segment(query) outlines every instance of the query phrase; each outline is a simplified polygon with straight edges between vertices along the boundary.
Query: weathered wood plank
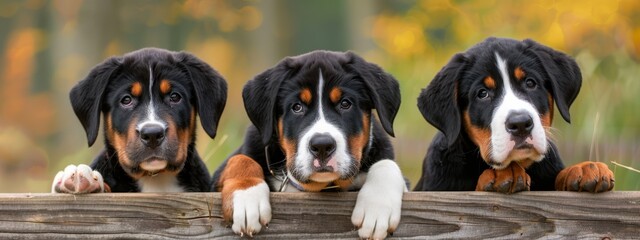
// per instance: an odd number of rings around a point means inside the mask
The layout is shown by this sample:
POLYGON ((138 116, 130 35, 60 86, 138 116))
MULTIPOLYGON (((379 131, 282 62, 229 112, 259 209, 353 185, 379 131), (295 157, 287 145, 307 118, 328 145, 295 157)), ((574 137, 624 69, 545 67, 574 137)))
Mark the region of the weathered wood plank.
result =
MULTIPOLYGON (((559 192, 528 192, 511 195, 475 192, 432 192, 428 193, 408 193, 404 195, 402 223, 393 237, 405 239, 444 238, 561 238, 570 237, 587 238, 640 239, 640 192, 617 192, 598 194, 559 192)), ((182 194, 94 194, 78 196, 58 194, 0 194, 0 238, 38 239, 53 238, 99 239, 104 238, 176 238, 185 239, 238 238, 222 222, 219 193, 186 193, 182 194)), ((316 239, 320 238, 337 239, 358 237, 350 222, 350 214, 355 202, 356 193, 273 193, 272 197, 273 219, 268 229, 257 235, 255 239, 316 239)))

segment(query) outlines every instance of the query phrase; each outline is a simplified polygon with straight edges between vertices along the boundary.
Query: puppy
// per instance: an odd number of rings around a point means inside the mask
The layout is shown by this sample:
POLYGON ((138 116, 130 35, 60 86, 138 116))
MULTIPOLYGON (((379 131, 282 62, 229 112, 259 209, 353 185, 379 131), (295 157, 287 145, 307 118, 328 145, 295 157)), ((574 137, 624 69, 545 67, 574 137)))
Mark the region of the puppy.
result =
POLYGON ((414 190, 420 191, 471 190, 511 193, 528 190, 560 190, 600 192, 612 190, 614 184, 613 174, 605 164, 597 162, 584 162, 565 169, 556 147, 549 138, 549 131, 553 119, 555 106, 565 121, 570 122, 569 107, 578 95, 582 79, 579 67, 573 59, 562 53, 530 40, 519 41, 499 38, 488 38, 465 52, 457 54, 444 66, 418 98, 418 107, 426 120, 440 131, 434 138, 424 159, 422 176, 414 190))
POLYGON ((252 236, 271 220, 269 191, 359 191, 352 217, 353 224, 360 228, 359 235, 364 238, 383 238, 398 227, 403 193, 407 189, 398 165, 393 161, 394 155, 388 134, 393 136, 392 124, 400 104, 399 82, 376 65, 367 62, 353 53, 315 51, 299 56, 286 58, 272 68, 258 75, 246 84, 242 93, 246 111, 253 125, 248 128, 243 145, 224 162, 214 175, 213 180, 216 189, 222 192, 224 218, 231 222, 233 231, 241 235, 247 234, 252 236), (373 108, 377 111, 379 121, 372 113, 373 108))
POLYGON ((227 88, 225 80, 211 67, 191 54, 183 52, 173 52, 152 48, 145 48, 122 56, 110 58, 94 67, 86 78, 73 87, 70 93, 72 107, 86 132, 89 146, 93 145, 97 137, 101 113, 104 119, 105 148, 90 165, 70 165, 56 175, 52 185, 52 193, 134 192, 182 192, 209 191, 211 183, 208 170, 196 152, 195 145, 196 115, 200 115, 200 121, 205 131, 211 138, 215 137, 218 123, 226 102, 227 88))

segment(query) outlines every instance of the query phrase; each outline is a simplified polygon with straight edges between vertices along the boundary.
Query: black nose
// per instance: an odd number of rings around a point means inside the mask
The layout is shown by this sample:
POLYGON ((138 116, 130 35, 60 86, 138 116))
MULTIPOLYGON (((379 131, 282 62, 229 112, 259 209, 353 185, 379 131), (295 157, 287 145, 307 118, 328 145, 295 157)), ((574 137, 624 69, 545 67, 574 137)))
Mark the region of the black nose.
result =
POLYGON ((147 147, 154 148, 160 145, 164 139, 166 130, 164 127, 156 124, 149 125, 145 126, 138 130, 140 137, 141 140, 147 147))
POLYGON ((317 134, 312 136, 309 143, 309 149, 312 154, 321 161, 326 159, 335 151, 336 147, 336 142, 330 135, 326 134, 317 134))
POLYGON ((516 112, 510 114, 507 118, 505 125, 506 125, 506 130, 513 135, 520 136, 526 136, 530 134, 533 128, 533 120, 529 114, 524 112, 516 112))

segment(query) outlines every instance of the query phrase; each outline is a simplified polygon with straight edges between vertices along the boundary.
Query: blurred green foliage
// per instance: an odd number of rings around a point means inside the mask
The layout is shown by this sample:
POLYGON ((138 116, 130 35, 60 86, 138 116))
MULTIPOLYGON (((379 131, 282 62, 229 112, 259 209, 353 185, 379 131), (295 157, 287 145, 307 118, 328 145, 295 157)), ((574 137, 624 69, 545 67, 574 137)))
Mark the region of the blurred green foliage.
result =
POLYGON ((400 81, 403 103, 395 122, 396 136, 394 140, 397 158, 406 176, 415 183, 420 174, 423 155, 436 130, 425 122, 417 110, 416 97, 454 53, 461 52, 489 36, 509 37, 518 39, 531 38, 575 57, 582 69, 584 82, 580 95, 572 107, 570 125, 558 118, 554 123, 554 136, 566 165, 589 159, 608 163, 616 171, 616 190, 640 190, 640 173, 612 165, 611 161, 636 169, 640 169, 640 117, 640 87, 638 63, 640 59, 640 1, 554 0, 532 1, 489 1, 471 0, 429 1, 356 0, 298 1, 293 0, 271 1, 153 1, 13 0, 0 2, 0 192, 47 192, 54 174, 68 164, 89 163, 102 147, 99 143, 87 149, 84 131, 71 110, 67 95, 70 88, 104 58, 148 46, 190 51, 216 68, 229 81, 229 97, 217 139, 211 140, 199 129, 198 149, 211 171, 241 143, 247 120, 239 93, 246 80, 273 65, 283 57, 318 49, 343 51, 352 50, 383 67, 400 81))

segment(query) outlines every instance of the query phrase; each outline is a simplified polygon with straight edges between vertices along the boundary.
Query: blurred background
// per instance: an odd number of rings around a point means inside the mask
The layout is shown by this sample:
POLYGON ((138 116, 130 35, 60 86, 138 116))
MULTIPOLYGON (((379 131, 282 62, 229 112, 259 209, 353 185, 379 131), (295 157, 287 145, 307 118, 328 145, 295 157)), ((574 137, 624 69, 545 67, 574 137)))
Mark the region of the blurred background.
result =
POLYGON ((0 192, 48 192, 54 175, 68 164, 90 163, 103 146, 102 135, 93 147, 88 148, 84 131, 72 111, 68 98, 69 89, 87 74, 92 67, 107 57, 150 46, 192 52, 218 70, 229 82, 229 97, 216 140, 211 140, 200 128, 197 149, 211 171, 242 142, 243 133, 249 123, 242 105, 241 88, 248 79, 275 64, 284 57, 319 49, 341 51, 352 50, 387 70, 401 82, 402 105, 394 125, 397 136, 394 140, 397 160, 413 186, 420 175, 423 157, 436 130, 423 119, 416 107, 416 97, 454 53, 460 52, 491 35, 519 39, 530 38, 574 56, 582 70, 584 82, 579 96, 571 109, 571 125, 556 117, 554 124, 554 138, 567 165, 590 159, 605 162, 616 172, 616 190, 640 190, 640 153, 640 1, 631 0, 535 1, 460 0, 456 1, 331 0, 315 1, 280 0, 222 1, 160 1, 0 0, 0 192))

